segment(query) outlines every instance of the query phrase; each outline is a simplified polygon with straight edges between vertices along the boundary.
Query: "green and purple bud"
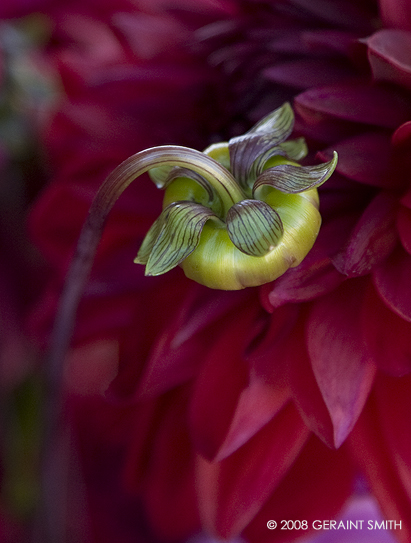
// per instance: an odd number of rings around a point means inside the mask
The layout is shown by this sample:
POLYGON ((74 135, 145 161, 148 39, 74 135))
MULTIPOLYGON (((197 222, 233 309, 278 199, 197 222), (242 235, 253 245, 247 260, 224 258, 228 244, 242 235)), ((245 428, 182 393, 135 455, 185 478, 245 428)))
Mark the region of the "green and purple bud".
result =
POLYGON ((266 117, 245 134, 224 143, 212 145, 202 153, 182 147, 160 147, 145 151, 152 156, 152 168, 144 167, 157 186, 165 190, 162 213, 149 230, 134 262, 146 265, 146 275, 160 275, 180 265, 188 277, 210 288, 232 290, 261 285, 274 280, 302 261, 311 249, 317 237, 321 223, 317 188, 331 176, 337 164, 337 153, 329 163, 312 166, 300 166, 297 162, 306 156, 307 150, 304 139, 287 140, 293 130, 294 118, 291 106, 287 103, 266 117))

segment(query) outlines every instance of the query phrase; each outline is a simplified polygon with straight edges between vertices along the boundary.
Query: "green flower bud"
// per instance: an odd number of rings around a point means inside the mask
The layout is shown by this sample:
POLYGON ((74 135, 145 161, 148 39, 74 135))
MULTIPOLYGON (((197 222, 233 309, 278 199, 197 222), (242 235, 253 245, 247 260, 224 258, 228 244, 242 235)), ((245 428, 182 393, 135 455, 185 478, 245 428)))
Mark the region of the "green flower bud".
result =
POLYGON ((337 161, 336 152, 330 162, 314 166, 300 166, 297 161, 306 156, 307 149, 303 138, 285 141, 292 131, 294 118, 290 104, 284 104, 253 127, 249 132, 226 143, 215 144, 204 150, 200 164, 197 152, 181 148, 182 161, 157 160, 157 165, 148 172, 158 188, 165 188, 163 211, 147 235, 134 262, 146 265, 146 275, 159 275, 178 265, 182 267, 187 277, 211 288, 233 290, 259 285, 275 280, 290 268, 299 265, 315 243, 321 224, 317 187, 326 181, 334 171, 337 161))

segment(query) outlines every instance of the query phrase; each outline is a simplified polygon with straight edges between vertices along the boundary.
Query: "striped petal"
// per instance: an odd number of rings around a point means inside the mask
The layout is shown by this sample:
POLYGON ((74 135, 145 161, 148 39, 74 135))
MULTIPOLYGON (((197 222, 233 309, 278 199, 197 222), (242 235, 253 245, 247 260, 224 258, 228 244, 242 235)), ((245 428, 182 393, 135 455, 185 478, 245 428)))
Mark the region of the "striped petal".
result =
POLYGON ((315 187, 319 186, 329 179, 336 167, 338 159, 338 155, 335 151, 333 158, 328 162, 319 165, 311 166, 296 166, 288 164, 283 164, 266 170, 259 176, 254 185, 253 192, 257 198, 257 193, 260 187, 265 186, 271 186, 285 193, 299 193, 315 187))
POLYGON ((194 251, 198 244, 204 224, 211 218, 216 218, 215 214, 209 209, 199 204, 191 202, 182 201, 172 203, 164 209, 160 216, 150 229, 135 260, 136 263, 146 264, 146 275, 159 275, 165 273, 175 267, 194 251))
POLYGON ((231 170, 232 174, 237 180, 242 188, 248 188, 248 180, 251 168, 256 158, 283 142, 291 134, 294 123, 294 116, 293 111, 289 103, 286 103, 264 118, 245 134, 236 138, 232 138, 229 142, 229 147, 231 170))
POLYGON ((264 256, 278 244, 282 237, 284 229, 282 222, 277 212, 266 203, 258 200, 243 200, 243 201, 231 207, 227 215, 227 229, 230 239, 237 248, 244 253, 253 256, 264 256))

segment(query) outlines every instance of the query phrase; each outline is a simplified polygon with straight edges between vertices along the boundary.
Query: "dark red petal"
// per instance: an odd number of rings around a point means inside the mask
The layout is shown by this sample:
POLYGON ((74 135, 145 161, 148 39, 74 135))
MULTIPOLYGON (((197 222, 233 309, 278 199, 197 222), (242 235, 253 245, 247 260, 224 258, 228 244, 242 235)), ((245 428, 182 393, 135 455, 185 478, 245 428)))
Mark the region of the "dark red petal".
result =
POLYGON ((400 245, 379 267, 375 269, 373 274, 374 284, 379 294, 389 308, 407 321, 411 321, 411 284, 410 280, 411 274, 411 255, 406 252, 400 245))
POLYGON ((377 380, 375 390, 376 403, 382 428, 385 436, 387 447, 391 452, 394 463, 399 476, 404 486, 407 490, 410 503, 411 503, 411 418, 405 414, 410 413, 411 405, 411 375, 400 379, 387 377, 377 380))
POLYGON ((411 113, 411 103, 395 92, 379 87, 372 87, 368 85, 352 84, 342 84, 311 89, 297 96, 295 100, 296 109, 307 121, 311 120, 316 123, 322 121, 340 120, 388 128, 395 128, 410 119, 411 113))
POLYGON ((397 198, 387 192, 380 192, 367 207, 357 224, 343 250, 332 258, 333 263, 339 272, 350 277, 360 276, 369 273, 374 267, 391 253, 397 242, 398 238, 395 226, 396 215, 398 208, 397 198))
POLYGON ((351 430, 360 414, 373 382, 375 369, 361 334, 359 316, 362 300, 363 280, 352 280, 345 283, 330 296, 321 298, 314 303, 308 320, 306 329, 308 350, 315 376, 330 414, 334 429, 334 442, 336 447, 340 446, 351 430))
POLYGON ((402 245, 407 252, 411 255, 411 209, 408 207, 400 206, 397 217, 397 228, 400 238, 402 245))
POLYGON ((334 429, 330 415, 319 388, 313 372, 305 341, 304 324, 303 318, 295 328, 287 343, 287 349, 285 352, 285 359, 288 369, 288 380, 291 388, 293 399, 303 419, 309 428, 323 440, 329 447, 334 448, 334 429))
POLYGON ((237 311, 239 306, 249 303, 253 295, 253 291, 224 292, 211 290, 184 279, 187 290, 186 294, 181 287, 172 286, 176 297, 174 307, 166 307, 159 311, 168 311, 168 318, 164 327, 154 343, 139 386, 138 394, 142 396, 150 396, 159 394, 187 380, 197 373, 203 362, 203 357, 211 347, 210 339, 221 331, 221 319, 232 311, 237 311))
POLYGON ((255 371, 250 371, 244 357, 245 349, 259 330, 257 315, 260 310, 258 306, 238 313, 235 318, 225 324, 223 333, 214 343, 196 380, 190 407, 190 424, 195 446, 201 454, 210 460, 220 460, 232 453, 247 441, 281 409, 289 397, 289 391, 283 382, 270 383, 256 375, 255 371))
POLYGON ((389 309, 382 301, 374 289, 370 284, 365 300, 362 313, 363 321, 364 338, 373 358, 380 369, 392 375, 401 376, 411 372, 411 323, 403 319, 389 309))
MULTIPOLYGON (((243 533, 249 543, 280 543, 288 541, 296 541, 296 537, 309 535, 313 521, 331 519, 337 515, 352 490, 354 471, 353 467, 344 448, 337 451, 329 449, 316 438, 312 437, 303 450, 290 470, 275 490, 271 497, 243 533), (282 529, 281 520, 307 520, 308 531, 286 530, 282 529), (267 530, 267 521, 271 519, 277 521, 278 525, 277 530, 267 530)), ((337 539, 332 540, 337 543, 337 539)))
POLYGON ((411 32, 406 32, 402 30, 392 29, 382 29, 374 34, 366 40, 368 47, 368 55, 374 77, 377 81, 388 81, 410 89, 411 87, 411 61, 409 53, 411 46, 411 32))
POLYGON ((186 390, 176 390, 172 401, 164 412, 150 452, 148 464, 144 475, 143 488, 144 500, 148 516, 156 533, 160 538, 175 541, 184 539, 200 528, 200 524, 195 491, 195 460, 187 428, 184 423, 186 419, 187 399, 186 390))
POLYGON ((390 27, 411 30, 411 6, 408 0, 380 0, 379 2, 380 12, 385 26, 390 27))
POLYGON ((373 186, 385 188, 393 188, 402 187, 404 183, 403 179, 398 177, 393 176, 389 169, 391 153, 391 143, 389 135, 384 132, 369 132, 371 133, 360 134, 348 139, 340 141, 331 147, 319 153, 320 160, 330 160, 333 155, 333 150, 337 151, 339 157, 336 171, 342 175, 348 178, 358 182, 373 186))
POLYGON ((220 537, 229 539, 240 533, 258 512, 290 467, 307 439, 309 432, 293 405, 289 403, 286 407, 241 448, 223 461, 211 463, 199 456, 197 464, 197 488, 203 525, 212 533, 220 537))
POLYGON ((348 441, 349 446, 354 458, 367 477, 373 493, 376 497, 386 518, 400 520, 402 521, 402 529, 395 532, 400 542, 407 543, 411 540, 411 527, 409 523, 411 516, 411 505, 409 494, 397 472, 394 461, 387 446, 388 442, 384 437, 379 421, 379 414, 375 404, 374 398, 371 398, 364 410, 348 441))

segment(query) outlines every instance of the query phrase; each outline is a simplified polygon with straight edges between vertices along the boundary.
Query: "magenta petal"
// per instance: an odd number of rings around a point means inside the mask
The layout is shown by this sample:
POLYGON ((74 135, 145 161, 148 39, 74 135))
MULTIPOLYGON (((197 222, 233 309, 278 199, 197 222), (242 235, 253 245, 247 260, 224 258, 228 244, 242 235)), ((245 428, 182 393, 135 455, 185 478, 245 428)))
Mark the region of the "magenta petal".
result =
POLYGON ((407 30, 411 30, 411 5, 409 0, 379 0, 380 11, 384 26, 404 29, 407 30))
POLYGON ((411 255, 406 252, 400 245, 382 264, 375 269, 373 274, 374 284, 379 294, 390 309, 406 320, 411 322, 411 255))
POLYGON ((369 273, 373 268, 377 264, 387 257, 395 247, 398 238, 395 226, 396 213, 398 208, 397 199, 389 193, 384 192, 380 192, 372 201, 368 206, 353 231, 347 244, 344 249, 331 259, 339 272, 350 277, 360 276, 369 273))
POLYGON ((340 141, 326 150, 319 153, 319 157, 323 160, 329 160, 332 156, 334 151, 338 152, 339 158, 336 171, 342 175, 354 181, 377 187, 388 188, 403 187, 403 179, 394 177, 389 171, 391 151, 391 145, 390 138, 385 132, 372 132, 370 133, 360 134, 348 139, 340 141))
POLYGON ((411 104, 395 93, 384 88, 358 84, 343 84, 310 89, 296 97, 295 102, 296 109, 306 120, 315 119, 317 123, 322 119, 329 120, 336 119, 392 129, 409 120, 411 116, 411 104))
POLYGON ((382 301, 371 285, 366 296, 362 314, 363 322, 364 338, 373 358, 380 369, 392 375, 401 376, 411 372, 411 323, 403 319, 389 309, 382 301))
POLYGON ((197 489, 201 516, 206 529, 220 537, 229 539, 239 534, 259 511, 290 467, 307 439, 309 432, 293 405, 289 403, 272 421, 265 426, 249 441, 233 454, 221 462, 209 462, 201 457, 197 460, 197 489))
POLYGON ((392 82, 410 89, 411 87, 411 59, 409 54, 411 47, 411 32, 406 32, 402 30, 392 29, 382 29, 374 34, 366 40, 368 47, 368 55, 375 80, 392 82))
POLYGON ((362 280, 353 280, 345 283, 330 296, 319 299, 313 305, 306 329, 308 351, 310 356, 314 374, 330 414, 334 429, 334 442, 336 447, 340 446, 351 430, 360 414, 371 387, 375 372, 375 368, 361 336, 359 317, 364 284, 362 280))

